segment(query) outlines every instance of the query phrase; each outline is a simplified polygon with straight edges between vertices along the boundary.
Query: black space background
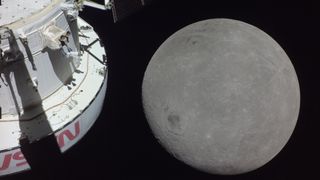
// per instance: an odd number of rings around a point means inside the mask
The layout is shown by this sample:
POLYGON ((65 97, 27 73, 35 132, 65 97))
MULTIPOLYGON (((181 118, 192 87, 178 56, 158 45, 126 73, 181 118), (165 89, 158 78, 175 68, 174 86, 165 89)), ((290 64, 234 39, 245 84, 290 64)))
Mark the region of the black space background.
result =
POLYGON ((319 56, 320 48, 320 27, 319 5, 305 1, 295 2, 291 1, 231 1, 213 0, 209 2, 201 1, 194 1, 160 0, 145 8, 141 11, 118 23, 113 23, 112 14, 86 7, 80 16, 93 26, 105 44, 108 57, 109 71, 108 87, 104 107, 99 119, 85 137, 65 154, 51 153, 47 140, 37 143, 41 150, 34 155, 42 158, 32 171, 0 178, 5 180, 22 179, 139 179, 189 179, 200 180, 215 179, 220 180, 257 179, 255 180, 319 179, 319 132, 319 76, 320 60, 319 56), (141 100, 141 86, 145 69, 153 54, 163 41, 180 28, 197 21, 210 18, 230 18, 240 20, 256 26, 266 32, 278 42, 288 54, 296 70, 299 79, 301 92, 301 104, 299 119, 295 130, 289 142, 275 158, 264 166, 252 172, 234 176, 219 176, 207 174, 193 169, 175 159, 163 149, 152 135, 144 115, 141 100))

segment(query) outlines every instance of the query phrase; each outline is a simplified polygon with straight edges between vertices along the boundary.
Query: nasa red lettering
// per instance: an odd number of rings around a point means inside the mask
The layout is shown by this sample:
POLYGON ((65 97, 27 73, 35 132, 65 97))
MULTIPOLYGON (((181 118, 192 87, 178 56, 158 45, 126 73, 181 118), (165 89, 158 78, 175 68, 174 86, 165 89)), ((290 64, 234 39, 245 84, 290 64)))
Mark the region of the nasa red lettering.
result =
POLYGON ((66 129, 59 134, 58 133, 57 140, 60 148, 61 148, 65 146, 65 138, 63 137, 67 137, 69 141, 73 141, 80 133, 80 125, 79 121, 74 124, 74 134, 68 129, 66 129))
POLYGON ((2 162, 0 169, 0 171, 2 171, 7 170, 10 166, 11 163, 15 161, 16 161, 16 162, 15 166, 17 167, 25 165, 27 165, 27 161, 25 160, 24 156, 20 150, 16 152, 12 154, 13 153, 7 154, 5 155, 2 162))
POLYGON ((16 152, 13 156, 13 159, 18 161, 22 161, 16 164, 17 167, 29 164, 26 162, 28 161, 26 161, 24 156, 22 152, 20 151, 16 152))
POLYGON ((11 162, 12 154, 6 154, 3 159, 2 164, 0 167, 0 171, 3 171, 9 168, 11 162))
MULTIPOLYGON (((26 169, 24 168, 28 168, 28 164, 23 154, 20 149, 17 149, 0 155, 0 176, 2 171, 4 173, 12 168, 16 167, 16 168, 20 167, 26 169)), ((59 147, 62 148, 69 142, 73 141, 74 140, 79 136, 80 132, 80 123, 81 122, 77 121, 68 129, 68 127, 56 136, 59 147)))

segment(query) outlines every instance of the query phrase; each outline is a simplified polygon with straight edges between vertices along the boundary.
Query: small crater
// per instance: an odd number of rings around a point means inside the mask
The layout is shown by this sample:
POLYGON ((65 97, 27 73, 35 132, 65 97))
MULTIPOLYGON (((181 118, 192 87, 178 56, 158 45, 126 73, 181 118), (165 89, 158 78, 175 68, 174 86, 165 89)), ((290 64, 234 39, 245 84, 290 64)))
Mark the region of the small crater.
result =
POLYGON ((172 152, 174 151, 171 152, 172 156, 174 156, 176 159, 181 160, 183 159, 178 152, 172 152))
POLYGON ((198 43, 198 39, 197 41, 196 37, 189 37, 186 39, 186 43, 189 44, 189 43, 193 45, 199 44, 198 43))
POLYGON ((164 112, 168 112, 169 108, 170 107, 166 106, 165 105, 164 112))
POLYGON ((175 133, 180 134, 183 129, 182 126, 182 124, 180 116, 175 114, 170 114, 167 119, 168 120, 169 130, 173 131, 175 133))

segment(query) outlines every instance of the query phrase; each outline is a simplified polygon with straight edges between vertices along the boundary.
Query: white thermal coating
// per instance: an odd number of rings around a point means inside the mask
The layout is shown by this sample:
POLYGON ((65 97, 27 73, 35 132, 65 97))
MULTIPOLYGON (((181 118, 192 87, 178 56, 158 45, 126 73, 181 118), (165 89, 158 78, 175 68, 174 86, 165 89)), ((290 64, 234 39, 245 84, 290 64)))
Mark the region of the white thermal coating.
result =
POLYGON ((13 23, 19 20, 30 16, 42 10, 49 5, 52 1, 53 0, 1 0, 0 11, 0 26, 1 26, 13 23))

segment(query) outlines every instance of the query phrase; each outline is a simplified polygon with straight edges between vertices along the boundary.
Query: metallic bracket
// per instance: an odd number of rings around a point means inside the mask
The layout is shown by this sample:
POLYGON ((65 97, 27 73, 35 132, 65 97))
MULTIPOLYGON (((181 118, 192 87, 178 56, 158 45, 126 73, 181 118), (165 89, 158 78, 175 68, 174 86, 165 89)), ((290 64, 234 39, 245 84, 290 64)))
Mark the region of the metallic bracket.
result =
POLYGON ((89 54, 95 59, 102 64, 107 66, 107 64, 106 57, 102 57, 102 60, 97 57, 92 53, 89 51, 89 48, 93 45, 99 41, 101 40, 97 38, 96 40, 95 40, 89 44, 88 45, 84 45, 80 44, 80 49, 81 51, 85 51, 89 54))

